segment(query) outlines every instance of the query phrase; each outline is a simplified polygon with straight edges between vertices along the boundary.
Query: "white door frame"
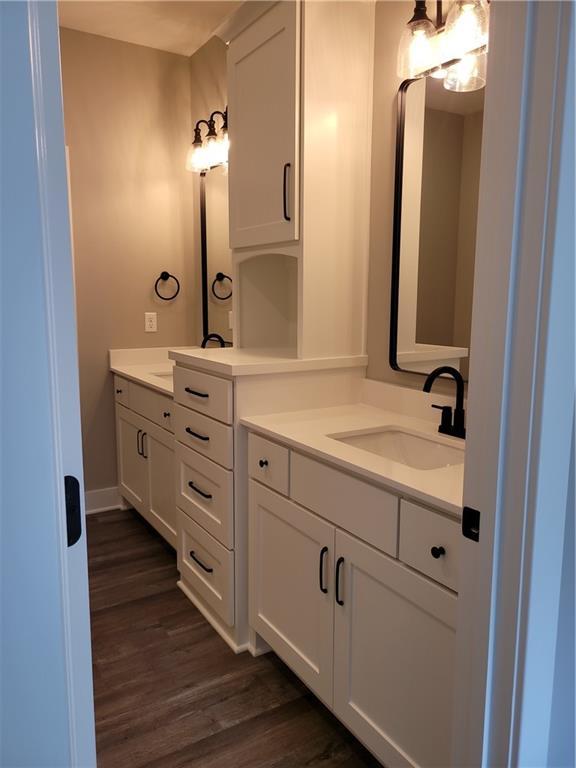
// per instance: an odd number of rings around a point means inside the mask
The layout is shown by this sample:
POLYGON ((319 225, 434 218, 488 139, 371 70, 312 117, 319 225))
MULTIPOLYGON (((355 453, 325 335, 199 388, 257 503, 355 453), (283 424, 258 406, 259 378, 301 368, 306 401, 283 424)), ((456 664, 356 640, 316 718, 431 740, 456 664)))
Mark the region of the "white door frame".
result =
POLYGON ((454 761, 455 766, 547 765, 564 533, 567 505, 574 408, 574 247, 573 222, 564 210, 572 204, 569 185, 574 183, 573 153, 570 163, 570 120, 564 108, 573 109, 573 87, 568 86, 573 4, 562 2, 496 2, 491 3, 491 38, 485 108, 472 333, 464 504, 481 511, 480 542, 463 539, 460 587, 454 761), (539 695, 532 695, 535 665, 539 666, 539 695), (545 583, 546 600, 537 599, 545 583))
POLYGON ((0 261, 0 328, 2 391, 0 468, 2 473, 1 600, 2 631, 0 649, 2 712, 0 736, 0 764, 39 768, 50 765, 90 768, 96 765, 82 460, 75 308, 62 102, 57 11, 55 2, 12 2, 0 4, 2 129, 0 139, 2 166, 2 215, 0 261), (68 547, 64 478, 67 474, 76 477, 80 484, 82 536, 68 547))

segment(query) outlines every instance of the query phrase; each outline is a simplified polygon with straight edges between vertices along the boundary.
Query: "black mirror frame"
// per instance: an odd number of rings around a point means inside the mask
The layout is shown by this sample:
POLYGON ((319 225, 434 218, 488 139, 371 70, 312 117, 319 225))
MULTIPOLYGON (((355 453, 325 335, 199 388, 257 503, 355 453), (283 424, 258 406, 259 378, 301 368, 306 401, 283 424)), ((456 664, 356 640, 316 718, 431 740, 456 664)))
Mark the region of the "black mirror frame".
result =
POLYGON ((392 370, 425 376, 425 373, 403 369, 399 366, 397 358, 397 348, 399 296, 400 262, 401 228, 403 172, 404 133, 405 129, 406 94, 409 86, 417 80, 408 78, 402 82, 399 88, 397 99, 397 125, 396 129, 394 198, 391 277, 390 312, 389 357, 389 364, 392 370))

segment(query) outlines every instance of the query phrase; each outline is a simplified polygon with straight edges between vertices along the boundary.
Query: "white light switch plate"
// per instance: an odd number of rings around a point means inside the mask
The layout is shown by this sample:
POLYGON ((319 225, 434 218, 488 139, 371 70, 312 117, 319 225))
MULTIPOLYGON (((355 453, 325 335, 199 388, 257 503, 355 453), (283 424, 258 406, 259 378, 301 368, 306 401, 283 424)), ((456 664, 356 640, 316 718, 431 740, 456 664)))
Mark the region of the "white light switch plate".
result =
POLYGON ((157 312, 145 312, 145 332, 157 332, 157 312))

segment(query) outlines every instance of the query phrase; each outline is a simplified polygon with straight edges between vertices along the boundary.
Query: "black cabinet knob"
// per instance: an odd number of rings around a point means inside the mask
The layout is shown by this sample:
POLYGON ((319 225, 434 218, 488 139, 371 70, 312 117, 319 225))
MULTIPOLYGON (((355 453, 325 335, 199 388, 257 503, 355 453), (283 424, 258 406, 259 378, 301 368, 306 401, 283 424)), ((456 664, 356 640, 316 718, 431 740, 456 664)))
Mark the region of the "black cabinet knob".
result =
POLYGON ((431 549, 431 554, 433 558, 438 559, 446 554, 445 548, 441 546, 439 547, 433 546, 431 549))
POLYGON ((171 412, 163 412, 163 417, 165 418, 169 418, 171 414, 169 413, 171 412))
POLYGON ((122 393, 122 389, 116 389, 116 394, 120 394, 122 393))
POLYGON ((259 463, 260 468, 264 468, 269 466, 268 465, 269 463, 267 459, 260 459, 258 463, 259 463))

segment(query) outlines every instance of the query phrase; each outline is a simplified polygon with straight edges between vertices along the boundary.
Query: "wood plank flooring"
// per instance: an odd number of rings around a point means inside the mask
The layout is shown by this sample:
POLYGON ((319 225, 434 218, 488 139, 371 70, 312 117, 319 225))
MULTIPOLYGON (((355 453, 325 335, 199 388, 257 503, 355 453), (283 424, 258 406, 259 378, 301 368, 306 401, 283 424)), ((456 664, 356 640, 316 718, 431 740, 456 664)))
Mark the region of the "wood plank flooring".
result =
POLYGON ((247 653, 235 655, 176 586, 177 573, 175 553, 134 511, 113 511, 87 517, 97 744, 99 768, 328 768, 376 768, 380 765, 272 653, 255 659, 247 653))

